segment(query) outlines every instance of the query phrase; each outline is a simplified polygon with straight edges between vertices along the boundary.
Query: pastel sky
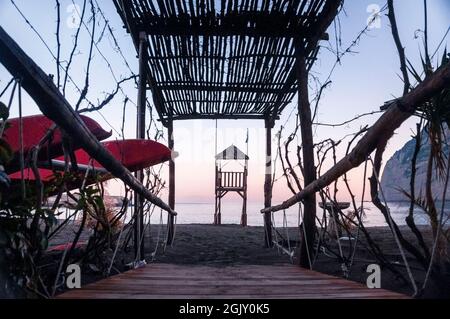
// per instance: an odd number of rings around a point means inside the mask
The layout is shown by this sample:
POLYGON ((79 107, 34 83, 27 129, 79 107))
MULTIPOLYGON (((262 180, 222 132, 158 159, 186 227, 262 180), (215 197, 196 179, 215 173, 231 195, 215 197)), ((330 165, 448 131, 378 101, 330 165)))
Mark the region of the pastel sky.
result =
MULTIPOLYGON (((359 114, 377 110, 386 101, 401 95, 402 83, 399 77, 399 63, 395 47, 391 36, 389 23, 384 11, 377 26, 364 35, 351 54, 346 54, 331 76, 332 84, 325 90, 319 106, 318 121, 325 123, 340 123, 359 114)), ((214 202, 214 190, 215 120, 175 122, 175 148, 180 154, 176 161, 176 192, 177 202, 214 202)), ((262 121, 239 120, 218 120, 218 151, 233 143, 246 152, 245 137, 249 128, 249 201, 262 202, 264 173, 264 125, 262 121)), ((0 24, 37 63, 49 74, 56 74, 55 62, 47 49, 22 18, 10 0, 0 0, 0 24)), ((99 44, 99 52, 95 49, 91 72, 89 99, 95 103, 116 87, 111 72, 100 53, 110 62, 117 78, 124 77, 130 74, 120 54, 115 50, 111 37, 106 32, 103 39, 99 44)), ((421 34, 415 30, 423 29, 423 0, 418 0, 395 0, 401 37, 409 59, 419 68, 419 53, 422 48, 421 34)), ((55 1, 15 0, 14 2, 39 32, 48 44, 51 51, 56 55, 56 18, 55 1)), ((340 15, 340 22, 342 38, 342 48, 346 48, 366 25, 370 14, 368 9, 375 5, 381 8, 385 5, 385 1, 367 0, 346 0, 344 10, 340 15)), ((429 0, 430 51, 434 52, 450 25, 450 0, 429 0)), ((133 71, 137 73, 136 53, 130 38, 122 27, 121 21, 111 1, 97 0, 114 30, 125 57, 133 71)), ((124 95, 120 95, 101 111, 89 114, 108 130, 113 130, 113 139, 120 137, 124 95)), ((366 116, 350 125, 335 128, 319 126, 315 128, 314 140, 319 141, 328 138, 338 139, 355 132, 362 126, 373 123, 380 115, 366 116)), ((74 11, 72 0, 61 0, 61 21, 62 53, 63 60, 69 57, 75 29, 71 27, 71 17, 74 11)), ((336 29, 332 26, 329 31, 331 42, 321 42, 323 48, 313 69, 313 74, 322 80, 327 77, 336 58, 325 47, 335 48, 334 37, 336 29)), ((80 38, 80 46, 70 73, 73 79, 81 88, 84 81, 89 40, 87 32, 83 27, 80 38)), ((390 142, 385 156, 386 160, 409 139, 415 120, 411 119, 400 128, 390 142)), ((285 110, 273 131, 275 135, 281 125, 285 126, 284 137, 293 130, 295 119, 296 97, 285 110)), ((131 138, 135 137, 135 107, 130 103, 125 111, 126 118, 125 137, 131 138)), ((273 201, 278 202, 290 196, 283 179, 275 183, 273 201)), ((356 193, 362 189, 362 167, 349 173, 350 181, 356 193)), ((39 113, 39 108, 26 96, 24 115, 39 113)), ((0 91, 12 77, 0 64, 0 91)), ((77 90, 70 84, 67 91, 67 99, 73 104, 78 98, 77 90)), ((124 92, 135 100, 137 94, 133 84, 124 85, 124 92)), ((442 44, 435 57, 440 58, 449 41, 449 35, 442 44)), ((121 188, 119 184, 110 183, 111 193, 118 194, 121 188)), ((338 149, 338 157, 342 157, 347 141, 338 149)), ((97 37, 105 22, 99 18, 97 37)), ((17 116, 17 105, 13 105, 12 116, 17 116)), ((349 197, 342 189, 339 196, 344 199, 349 197)), ((82 0, 73 0, 76 5, 82 6, 82 0)), ((314 85, 311 81, 311 96, 315 93, 314 85)), ((280 175, 278 162, 276 176, 280 175)), ((276 142, 274 138, 273 144, 275 154, 276 142)), ((164 167, 163 176, 168 170, 164 167)))

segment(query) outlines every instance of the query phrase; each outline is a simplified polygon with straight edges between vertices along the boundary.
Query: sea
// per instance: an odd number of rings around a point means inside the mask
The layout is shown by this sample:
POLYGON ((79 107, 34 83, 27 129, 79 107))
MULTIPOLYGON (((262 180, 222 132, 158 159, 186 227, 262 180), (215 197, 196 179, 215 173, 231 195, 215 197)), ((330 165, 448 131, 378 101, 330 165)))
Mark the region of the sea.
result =
MULTIPOLYGON (((214 203, 176 203, 177 220, 177 224, 212 224, 214 220, 214 203)), ((285 210, 273 213, 273 223, 275 227, 293 227, 298 226, 301 222, 303 213, 297 204, 285 210)), ((388 226, 384 217, 378 209, 370 202, 364 202, 363 206, 364 212, 363 220, 365 227, 388 226)), ((239 224, 240 222, 242 207, 242 202, 222 202, 222 224, 239 224)), ((406 225, 405 219, 409 212, 409 202, 388 202, 387 205, 391 213, 393 220, 399 225, 406 225)), ((259 212, 263 208, 261 203, 247 202, 247 222, 248 226, 264 226, 263 215, 259 212)), ((150 214, 146 216, 146 223, 155 224, 165 223, 167 219, 167 213, 156 207, 150 214)), ((414 210, 414 218, 417 225, 429 225, 429 219, 426 213, 421 209, 417 207, 414 210)), ((447 202, 444 209, 444 221, 446 225, 450 225, 450 202, 447 202)), ((132 214, 131 207, 125 217, 125 222, 129 221, 132 214)), ((65 217, 70 215, 74 211, 67 209, 60 217, 65 217)), ((323 214, 323 209, 317 206, 317 215, 321 218, 323 214)), ((442 203, 437 202, 438 211, 440 212, 442 203)), ((351 207, 344 211, 353 210, 351 207)), ((357 203, 358 208, 362 203, 357 203)), ((75 216, 76 219, 81 216, 75 216)))
MULTIPOLYGON (((177 224, 211 224, 214 220, 214 203, 176 203, 176 210, 178 214, 177 219, 177 224)), ((286 210, 273 213, 273 221, 276 226, 280 227, 284 225, 291 227, 299 225, 303 212, 299 210, 298 204, 286 210)), ((222 224, 239 224, 242 210, 242 202, 226 202, 222 204, 222 224)), ((365 216, 363 220, 366 227, 383 226, 388 226, 383 215, 371 202, 365 202, 363 205, 365 216)), ((405 218, 409 211, 409 202, 389 202, 388 206, 394 221, 399 225, 405 225, 405 218)), ((263 226, 263 215, 259 212, 262 208, 261 203, 255 203, 249 202, 247 205, 247 221, 249 226, 263 226)), ((415 221, 417 225, 425 225, 429 224, 429 219, 425 212, 419 208, 415 208, 414 213, 415 221)), ((447 202, 444 211, 444 219, 449 225, 450 211, 450 202, 447 202)), ((151 223, 159 222, 161 215, 159 210, 151 215, 151 223)), ((323 216, 323 208, 317 207, 318 217, 323 216)), ((439 212, 441 207, 438 202, 439 212)))

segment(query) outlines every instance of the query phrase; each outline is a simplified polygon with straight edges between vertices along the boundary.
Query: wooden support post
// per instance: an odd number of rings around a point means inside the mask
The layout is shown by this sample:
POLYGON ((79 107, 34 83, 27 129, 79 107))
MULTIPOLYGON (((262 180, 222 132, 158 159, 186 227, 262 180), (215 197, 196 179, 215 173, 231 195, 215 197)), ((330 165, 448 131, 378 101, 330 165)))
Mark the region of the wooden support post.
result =
POLYGON ((222 191, 219 192, 218 201, 217 213, 216 220, 216 225, 221 225, 221 200, 223 195, 222 191))
POLYGON ((220 198, 221 192, 219 189, 221 186, 221 178, 217 160, 216 159, 215 170, 215 204, 214 221, 214 225, 220 225, 221 221, 220 202, 220 198))
POLYGON ((247 225, 247 211, 246 213, 247 207, 247 198, 246 191, 244 191, 243 200, 242 214, 241 219, 241 226, 246 227, 247 225))
MULTIPOLYGON (((174 211, 175 207, 175 163, 173 157, 169 160, 169 193, 168 204, 174 211)), ((169 214, 168 217, 167 228, 168 226, 167 245, 171 245, 173 241, 174 231, 174 216, 169 214)), ((173 122, 172 119, 169 119, 167 123, 168 135, 169 140, 168 141, 168 146, 173 153, 174 149, 173 122)))
MULTIPOLYGON (((302 148, 304 172, 304 184, 308 185, 316 179, 316 171, 314 159, 314 148, 312 126, 311 112, 308 93, 308 72, 305 58, 301 49, 297 54, 297 68, 298 90, 298 111, 299 115, 302 140, 302 148)), ((303 202, 304 206, 304 216, 303 220, 304 226, 304 237, 301 244, 299 261, 301 266, 307 268, 311 268, 310 261, 312 259, 316 227, 315 223, 316 215, 316 197, 314 192, 305 197, 303 202)))
MULTIPOLYGON (((272 141, 271 130, 273 126, 273 121, 269 119, 265 119, 266 137, 266 151, 265 172, 264 195, 264 207, 266 208, 271 206, 272 194, 272 160, 271 151, 272 141)), ((272 238, 272 228, 271 213, 264 213, 265 240, 266 247, 273 247, 272 238)))
MULTIPOLYGON (((245 165, 243 175, 243 204, 241 220, 241 226, 245 227, 246 225, 247 227, 247 170, 248 164, 246 159, 245 161, 245 165)), ((248 155, 248 150, 247 153, 248 155)))
MULTIPOLYGON (((146 90, 147 84, 146 77, 147 77, 145 69, 146 61, 147 41, 145 32, 140 32, 139 57, 139 77, 138 88, 137 107, 136 130, 136 138, 141 139, 145 139, 146 123, 145 119, 146 113, 146 90)), ((144 258, 144 237, 143 239, 144 224, 143 210, 144 204, 144 198, 135 192, 134 194, 135 230, 135 254, 136 260, 140 260, 144 258)), ((136 179, 142 184, 144 180, 144 170, 140 170, 135 173, 136 179)))

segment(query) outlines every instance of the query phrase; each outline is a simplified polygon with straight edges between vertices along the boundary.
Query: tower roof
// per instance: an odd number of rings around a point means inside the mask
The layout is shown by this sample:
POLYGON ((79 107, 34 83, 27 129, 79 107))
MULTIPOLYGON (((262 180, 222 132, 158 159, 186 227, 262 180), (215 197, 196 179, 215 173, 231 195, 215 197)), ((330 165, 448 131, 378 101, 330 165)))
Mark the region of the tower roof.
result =
POLYGON ((225 149, 221 152, 216 155, 215 158, 219 160, 247 160, 250 158, 238 148, 234 145, 232 145, 225 149))

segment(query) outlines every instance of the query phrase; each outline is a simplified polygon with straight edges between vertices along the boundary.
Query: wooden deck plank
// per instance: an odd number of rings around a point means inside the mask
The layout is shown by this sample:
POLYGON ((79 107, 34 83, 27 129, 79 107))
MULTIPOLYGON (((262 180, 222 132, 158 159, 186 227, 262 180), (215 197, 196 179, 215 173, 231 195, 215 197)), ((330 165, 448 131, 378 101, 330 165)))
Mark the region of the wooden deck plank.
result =
POLYGON ((219 267, 175 265, 169 264, 153 264, 146 267, 126 272, 85 286, 80 289, 71 290, 58 296, 58 298, 78 298, 85 299, 102 298, 165 299, 172 298, 183 299, 187 298, 210 299, 262 298, 266 299, 327 298, 405 298, 407 296, 381 289, 369 289, 362 284, 304 269, 291 265, 270 266, 248 265, 217 268, 219 267))

